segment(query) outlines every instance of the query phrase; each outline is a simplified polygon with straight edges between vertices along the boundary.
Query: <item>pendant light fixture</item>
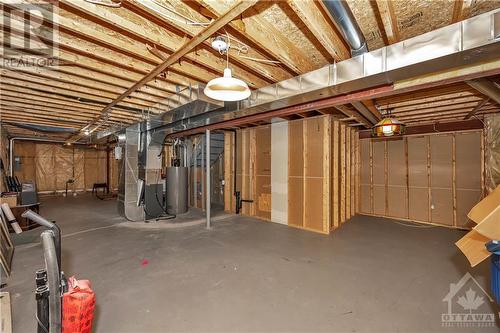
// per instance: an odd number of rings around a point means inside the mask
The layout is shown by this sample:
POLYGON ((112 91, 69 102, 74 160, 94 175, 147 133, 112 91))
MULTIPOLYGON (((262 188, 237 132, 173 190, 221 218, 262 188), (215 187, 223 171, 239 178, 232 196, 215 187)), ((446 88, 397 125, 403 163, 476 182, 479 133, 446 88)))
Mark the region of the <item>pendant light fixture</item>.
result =
POLYGON ((228 43, 225 49, 226 55, 226 67, 224 71, 223 77, 216 78, 209 81, 204 90, 204 94, 209 97, 216 100, 223 101, 238 101, 246 99, 250 96, 251 92, 247 84, 243 81, 239 79, 232 77, 231 69, 229 67, 229 45, 228 43))
POLYGON ((378 122, 377 124, 372 127, 372 136, 377 137, 385 137, 402 135, 405 131, 406 125, 402 123, 391 115, 392 110, 388 110, 386 114, 383 119, 378 122))

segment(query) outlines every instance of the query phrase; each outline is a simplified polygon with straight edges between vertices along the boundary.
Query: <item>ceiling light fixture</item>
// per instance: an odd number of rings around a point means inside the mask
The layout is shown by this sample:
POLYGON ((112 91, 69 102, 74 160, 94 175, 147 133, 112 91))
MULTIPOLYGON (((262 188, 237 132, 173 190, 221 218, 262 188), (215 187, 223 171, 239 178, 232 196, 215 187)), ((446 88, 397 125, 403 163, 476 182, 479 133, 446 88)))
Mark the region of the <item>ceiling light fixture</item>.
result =
MULTIPOLYGON (((230 45, 226 43, 225 53, 226 51, 226 67, 224 71, 223 77, 220 77, 210 80, 207 84, 204 90, 205 95, 213 99, 221 101, 238 101, 246 99, 250 96, 251 92, 247 84, 242 80, 232 77, 232 73, 229 67, 229 49, 230 45)), ((214 45, 212 42, 212 46, 217 49, 214 45)))
POLYGON ((372 127, 372 136, 377 137, 385 137, 402 135, 405 131, 406 125, 401 122, 395 118, 391 116, 391 110, 388 110, 387 113, 382 120, 380 120, 377 124, 372 127))

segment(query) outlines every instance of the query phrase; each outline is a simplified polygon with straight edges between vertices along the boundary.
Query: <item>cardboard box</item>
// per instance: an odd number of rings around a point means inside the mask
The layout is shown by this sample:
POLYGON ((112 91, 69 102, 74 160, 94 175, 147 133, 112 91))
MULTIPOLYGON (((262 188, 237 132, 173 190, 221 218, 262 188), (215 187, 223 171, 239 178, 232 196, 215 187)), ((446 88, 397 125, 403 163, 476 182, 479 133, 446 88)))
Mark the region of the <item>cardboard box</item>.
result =
POLYGON ((17 196, 15 195, 8 195, 10 196, 6 196, 0 197, 0 204, 5 203, 6 203, 10 206, 8 207, 13 207, 17 206, 17 196))
POLYGON ((500 240, 500 185, 493 192, 482 200, 472 208, 468 214, 468 217, 477 225, 467 234, 454 244, 462 251, 469 261, 472 267, 473 267, 483 261, 492 254, 486 250, 485 244, 492 240, 500 240))

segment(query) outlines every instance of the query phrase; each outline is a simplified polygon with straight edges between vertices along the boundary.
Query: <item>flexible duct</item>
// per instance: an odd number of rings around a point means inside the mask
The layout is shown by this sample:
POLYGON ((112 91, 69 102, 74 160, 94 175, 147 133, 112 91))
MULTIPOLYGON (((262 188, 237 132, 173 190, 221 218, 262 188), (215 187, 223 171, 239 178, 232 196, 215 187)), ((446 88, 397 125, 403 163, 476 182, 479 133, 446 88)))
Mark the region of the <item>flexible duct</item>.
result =
POLYGON ((324 7, 325 7, 331 16, 335 25, 351 48, 351 55, 354 57, 362 54, 368 52, 368 48, 364 37, 359 26, 356 21, 348 5, 345 0, 323 0, 324 7))

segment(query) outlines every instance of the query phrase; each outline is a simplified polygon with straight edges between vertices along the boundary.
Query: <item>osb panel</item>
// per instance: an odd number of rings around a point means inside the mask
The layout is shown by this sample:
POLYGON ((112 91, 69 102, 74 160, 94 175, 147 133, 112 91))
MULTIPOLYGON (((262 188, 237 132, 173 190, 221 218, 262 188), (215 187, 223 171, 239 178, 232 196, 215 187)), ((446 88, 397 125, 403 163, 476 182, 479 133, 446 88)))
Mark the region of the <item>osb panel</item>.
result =
POLYGON ((384 155, 385 147, 385 143, 382 141, 374 141, 373 144, 373 185, 385 185, 385 159, 384 155))
POLYGON ((289 176, 296 176, 303 177, 304 167, 303 153, 304 149, 302 121, 293 121, 289 123, 289 143, 288 147, 289 151, 289 176))
POLYGON ((308 228, 319 231, 323 231, 323 201, 321 200, 323 192, 323 179, 315 178, 307 178, 305 182, 305 196, 304 201, 305 217, 305 227, 308 228))
POLYGON ((388 185, 406 186, 406 168, 405 147, 404 140, 399 140, 395 141, 387 141, 388 157, 388 185))
POLYGON ((386 215, 385 205, 386 199, 386 195, 385 186, 378 185, 374 185, 373 188, 373 200, 374 198, 373 207, 373 213, 377 215, 386 215))
MULTIPOLYGON (((54 148, 56 170, 55 168, 56 188, 57 190, 61 190, 65 189, 67 180, 73 179, 73 163, 74 165, 73 156, 73 147, 66 147, 55 145, 54 148)), ((72 189, 74 185, 69 184, 68 189, 72 189)))
POLYGON ((467 12, 463 13, 467 16, 465 17, 470 17, 484 13, 495 9, 500 8, 500 3, 499 1, 489 0, 476 0, 472 2, 472 3, 468 13, 467 12))
POLYGON ((434 1, 410 0, 400 1, 393 1, 394 13, 397 19, 397 24, 400 34, 402 40, 414 37, 449 24, 452 16, 453 8, 453 1, 448 0, 434 1))
POLYGON ((408 157, 409 179, 409 187, 428 187, 427 152, 427 141, 425 137, 408 137, 408 157))
POLYGON ((256 175, 271 175, 271 126, 265 126, 263 127, 258 127, 255 129, 256 133, 256 162, 255 160, 256 168, 256 175))
POLYGON ((303 190, 303 178, 297 178, 289 177, 288 182, 288 225, 303 226, 303 205, 304 199, 303 190))
POLYGON ((457 197, 457 226, 462 227, 471 227, 473 224, 473 222, 469 221, 467 215, 471 208, 481 200, 481 191, 477 190, 457 189, 456 193, 457 197))
POLYGON ((304 125, 306 129, 306 146, 305 153, 306 151, 305 167, 306 177, 323 177, 323 140, 324 130, 323 126, 324 118, 322 117, 317 117, 304 120, 304 125))
POLYGON ((370 185, 362 185, 364 184, 360 185, 360 200, 361 206, 360 208, 362 213, 371 213, 370 193, 370 185))
POLYGON ((405 197, 406 199, 406 187, 398 186, 389 186, 387 194, 388 200, 387 215, 392 217, 407 218, 407 207, 405 197))
POLYGON ((51 144, 36 144, 36 155, 35 159, 36 169, 36 175, 37 191, 51 191, 55 190, 56 186, 56 182, 55 171, 56 168, 54 154, 54 149, 55 145, 51 144))
POLYGON ((369 0, 347 0, 347 2, 352 11, 355 18, 358 23, 367 42, 368 46, 370 50, 374 50, 383 47, 384 43, 381 32, 380 32, 375 13, 373 6, 376 5, 369 0))
MULTIPOLYGON (((34 181, 36 180, 35 161, 36 151, 35 147, 35 143, 31 142, 22 141, 20 142, 15 142, 14 147, 14 157, 21 157, 21 170, 17 171, 14 171, 14 175, 17 176, 20 181, 25 181, 29 180, 34 181)), ((4 160, 4 163, 7 163, 7 160, 4 160)))
POLYGON ((452 177, 453 172, 452 165, 453 154, 452 149, 452 145, 453 139, 452 135, 432 135, 430 138, 431 160, 431 187, 447 188, 451 188, 453 180, 452 177))
POLYGON ((361 184, 370 184, 370 140, 360 140, 360 147, 361 151, 360 154, 361 158, 360 175, 360 180, 361 184))
POLYGON ((434 209, 431 208, 431 222, 440 224, 449 225, 453 225, 453 193, 451 189, 439 189, 431 188, 431 203, 434 209))
POLYGON ((256 215, 263 218, 267 219, 271 219, 271 176, 256 176, 256 198, 257 202, 256 209, 256 215))
POLYGON ((480 132, 472 132, 468 133, 456 133, 456 186, 459 190, 461 188, 468 189, 474 189, 481 190, 481 136, 480 132))
POLYGON ((322 67, 328 63, 327 59, 320 53, 311 40, 307 29, 303 29, 303 24, 290 9, 287 8, 285 3, 281 1, 277 1, 270 6, 266 5, 272 2, 263 2, 259 5, 255 6, 256 10, 264 9, 259 16, 266 20, 268 22, 287 38, 294 46, 303 51, 309 61, 314 64, 315 69, 316 68, 322 67))
POLYGON ((419 221, 429 222, 429 211, 428 192, 428 188, 415 188, 409 187, 409 219, 419 221))

